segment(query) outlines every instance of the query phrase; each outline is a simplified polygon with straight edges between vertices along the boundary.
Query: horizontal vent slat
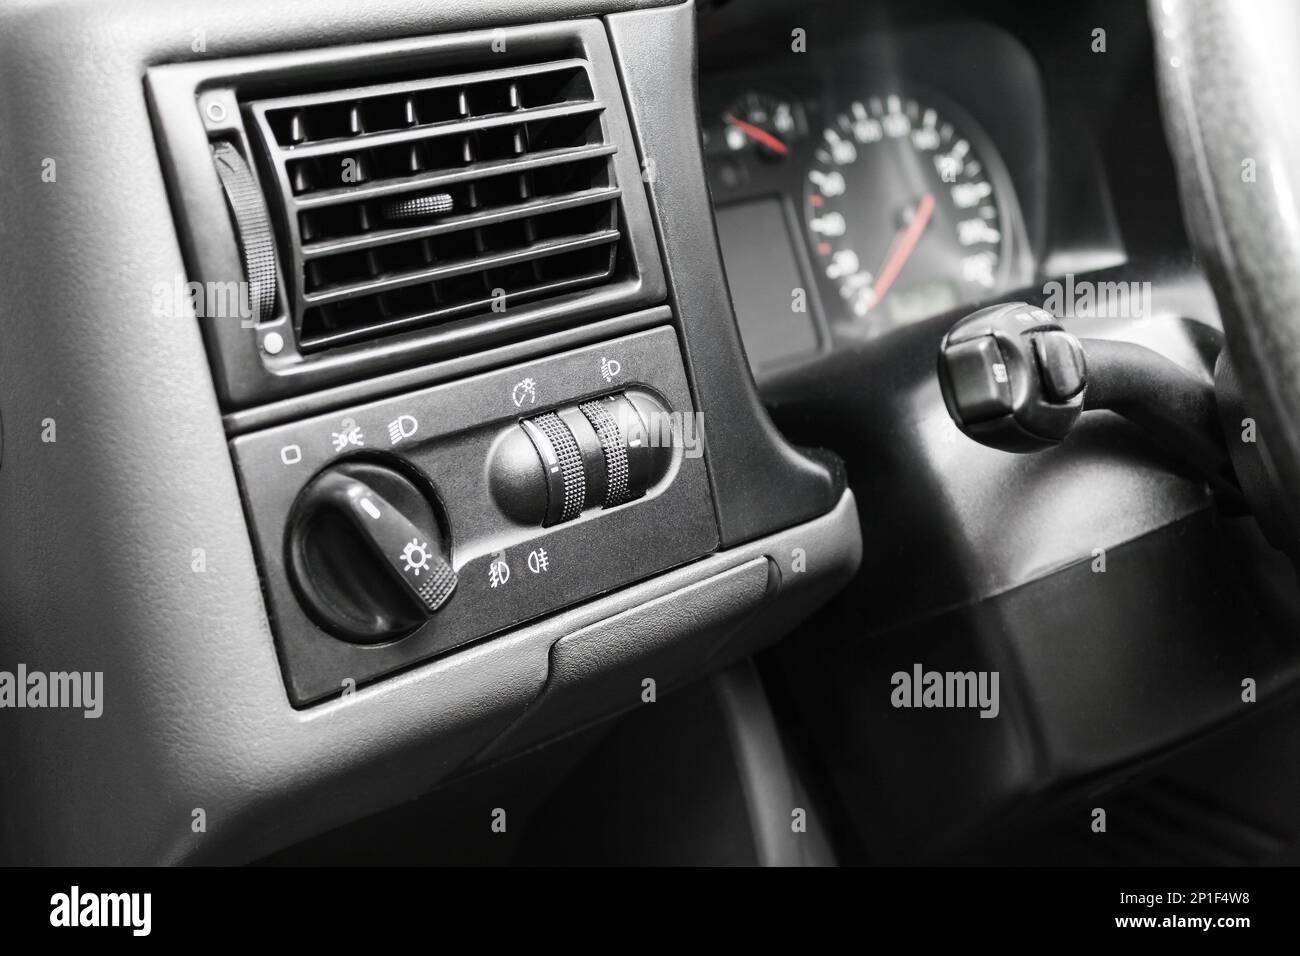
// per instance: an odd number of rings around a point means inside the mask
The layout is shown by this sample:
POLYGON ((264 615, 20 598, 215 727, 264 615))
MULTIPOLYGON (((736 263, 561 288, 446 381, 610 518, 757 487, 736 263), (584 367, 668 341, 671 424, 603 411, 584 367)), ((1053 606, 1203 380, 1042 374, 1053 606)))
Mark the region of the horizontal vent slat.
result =
POLYGON ((331 157, 346 157, 349 153, 360 150, 415 142, 567 117, 599 113, 605 109, 603 102, 591 101, 533 109, 526 109, 463 120, 458 120, 379 133, 372 133, 321 141, 291 148, 287 152, 287 158, 291 160, 331 157))
POLYGON ((405 241, 460 231, 578 208, 612 200, 620 194, 618 187, 604 187, 561 196, 549 197, 458 216, 448 216, 437 223, 425 226, 365 233, 345 239, 305 244, 303 248, 303 258, 310 259, 379 247, 405 241))
MULTIPOLYGON (((313 335, 305 344, 313 349, 334 347, 368 339, 381 334, 390 334, 431 323, 457 318, 473 312, 490 309, 493 301, 490 295, 444 308, 415 313, 365 326, 364 328, 324 334, 313 335)), ((509 301, 525 301, 543 296, 551 296, 570 289, 592 284, 608 276, 608 269, 597 272, 529 287, 513 293, 509 296, 509 301)))
POLYGON ((496 81, 540 76, 572 70, 585 70, 587 61, 579 59, 563 59, 551 61, 456 74, 416 81, 403 81, 262 100, 257 103, 258 110, 268 112, 298 109, 333 103, 348 103, 413 92, 478 85, 496 81))
POLYGON ((541 151, 516 158, 483 162, 443 172, 431 172, 403 178, 319 191, 293 198, 292 202, 297 209, 302 210, 394 195, 407 192, 429 190, 509 172, 527 172, 571 162, 611 156, 616 150, 612 145, 595 144, 586 146, 541 151))
POLYGON ((316 306, 418 284, 540 259, 566 252, 616 242, 621 236, 619 229, 607 229, 585 235, 535 243, 520 249, 474 257, 474 258, 366 282, 331 288, 304 296, 307 305, 316 306))

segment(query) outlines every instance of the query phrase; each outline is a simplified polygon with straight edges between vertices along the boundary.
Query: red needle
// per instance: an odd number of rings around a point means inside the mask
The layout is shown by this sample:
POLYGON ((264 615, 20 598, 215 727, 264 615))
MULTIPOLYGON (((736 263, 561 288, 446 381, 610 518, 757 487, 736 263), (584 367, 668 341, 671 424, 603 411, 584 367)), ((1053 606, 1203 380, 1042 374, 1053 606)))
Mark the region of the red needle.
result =
POLYGON ((909 258, 927 225, 935 206, 933 194, 926 193, 920 200, 912 220, 902 231, 897 234, 876 277, 872 305, 873 309, 883 299, 909 258))
POLYGON ((768 148, 777 154, 783 156, 788 154, 788 148, 785 143, 772 134, 759 127, 728 114, 724 114, 723 118, 725 122, 736 127, 752 140, 768 148))

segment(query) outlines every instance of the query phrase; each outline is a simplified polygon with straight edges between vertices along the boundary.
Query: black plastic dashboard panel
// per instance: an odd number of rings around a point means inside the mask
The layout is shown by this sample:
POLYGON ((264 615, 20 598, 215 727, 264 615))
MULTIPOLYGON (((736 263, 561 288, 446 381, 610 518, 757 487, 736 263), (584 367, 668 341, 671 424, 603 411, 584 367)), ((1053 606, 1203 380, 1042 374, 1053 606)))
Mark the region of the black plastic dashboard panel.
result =
POLYGON ((641 154, 652 211, 666 255, 665 266, 676 314, 682 318, 683 348, 698 406, 705 410, 712 479, 722 545, 728 547, 827 512, 838 498, 844 481, 837 461, 815 460, 792 447, 774 426, 760 402, 753 379, 745 370, 746 361, 723 271, 700 147, 695 81, 696 51, 694 4, 688 3, 666 8, 614 14, 606 20, 641 154))
MULTIPOLYGON (((702 445, 673 330, 662 328, 243 436, 232 442, 267 588, 274 628, 291 699, 305 704, 606 591, 625 585, 715 550, 718 540, 702 445), (461 582, 444 608, 413 634, 377 646, 348 643, 325 633, 304 613, 293 591, 283 559, 292 506, 302 486, 323 467, 346 458, 390 463, 426 482, 442 506, 452 541, 452 564, 461 582), (500 442, 519 420, 615 391, 642 389, 660 398, 677 426, 669 471, 645 497, 550 528, 527 527, 508 515, 492 489, 491 465, 500 442), (353 427, 362 445, 345 444, 341 455, 331 437, 353 427), (532 381, 534 398, 518 403, 516 385, 532 381), (392 438, 388 423, 404 420, 410 436, 392 438)), ((651 440, 668 435, 652 428, 651 440)))
MULTIPOLYGON (((606 284, 489 310, 483 315, 446 321, 359 344, 310 353, 299 345, 297 275, 284 275, 274 319, 256 324, 235 316, 201 315, 223 404, 238 408, 433 359, 451 357, 663 300, 665 289, 633 143, 604 29, 598 20, 578 20, 337 48, 161 66, 149 71, 146 83, 191 280, 204 284, 238 282, 244 274, 208 142, 230 141, 249 160, 269 198, 276 195, 277 176, 261 160, 264 150, 246 106, 251 100, 290 92, 368 86, 384 79, 437 76, 567 58, 581 64, 590 83, 605 142, 615 149, 609 159, 622 213, 620 268, 606 284)), ((296 223, 279 223, 281 262, 292 268, 299 258, 296 223)))

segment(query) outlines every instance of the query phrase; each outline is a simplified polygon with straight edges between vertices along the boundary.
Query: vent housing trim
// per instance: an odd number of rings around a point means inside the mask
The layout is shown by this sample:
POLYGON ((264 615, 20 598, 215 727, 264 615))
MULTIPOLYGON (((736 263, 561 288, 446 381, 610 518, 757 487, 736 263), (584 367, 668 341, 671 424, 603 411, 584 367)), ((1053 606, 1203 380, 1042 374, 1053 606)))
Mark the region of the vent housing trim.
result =
POLYGON ((636 150, 604 30, 598 20, 583 20, 359 46, 158 67, 148 71, 147 86, 191 279, 222 282, 239 276, 238 246, 210 195, 220 188, 193 148, 219 138, 233 142, 252 164, 276 224, 284 299, 272 320, 254 324, 202 319, 224 405, 240 407, 427 361, 458 357, 665 301, 666 288, 636 150), (272 332, 276 349, 262 346, 272 332))

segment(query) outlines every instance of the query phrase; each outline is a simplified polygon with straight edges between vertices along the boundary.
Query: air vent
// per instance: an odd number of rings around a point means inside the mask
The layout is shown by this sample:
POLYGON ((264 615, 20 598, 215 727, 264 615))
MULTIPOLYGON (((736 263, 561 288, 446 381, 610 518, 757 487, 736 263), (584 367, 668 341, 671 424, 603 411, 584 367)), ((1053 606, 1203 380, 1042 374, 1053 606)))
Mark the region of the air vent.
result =
POLYGON ((635 315, 666 302, 667 289, 638 152, 604 22, 591 18, 222 59, 206 58, 149 68, 146 87, 190 280, 227 287, 242 279, 259 291, 257 314, 234 322, 212 315, 201 322, 222 404, 238 410, 406 369, 454 361, 465 368, 490 366, 498 349, 545 350, 551 335, 584 338, 583 325, 635 315), (267 270, 275 275, 274 294, 265 289, 267 270))
POLYGON ((624 234, 613 142, 585 59, 567 58, 490 70, 255 101, 244 104, 255 119, 272 177, 278 181, 286 276, 298 349, 304 353, 353 344, 399 332, 499 313, 514 306, 606 283, 619 276, 624 234))

